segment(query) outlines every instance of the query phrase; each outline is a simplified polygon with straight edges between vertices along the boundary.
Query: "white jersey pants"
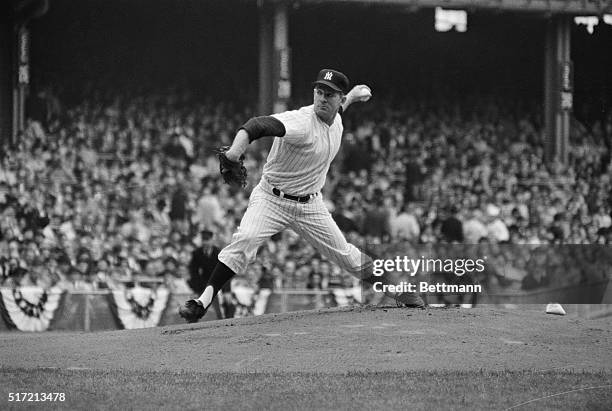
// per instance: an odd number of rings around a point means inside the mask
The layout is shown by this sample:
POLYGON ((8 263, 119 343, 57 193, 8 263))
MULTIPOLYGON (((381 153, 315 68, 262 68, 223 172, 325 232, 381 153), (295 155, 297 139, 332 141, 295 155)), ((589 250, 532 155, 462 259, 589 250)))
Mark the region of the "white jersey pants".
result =
POLYGON ((279 197, 272 193, 272 188, 263 178, 259 185, 255 187, 250 197, 247 209, 236 232, 233 236, 230 244, 225 247, 218 256, 219 260, 237 274, 244 273, 248 265, 255 260, 258 248, 273 235, 287 228, 291 228, 299 235, 313 246, 317 251, 342 268, 360 277, 363 269, 371 263, 371 259, 352 244, 348 243, 327 209, 320 194, 313 197, 307 203, 303 203, 279 197))

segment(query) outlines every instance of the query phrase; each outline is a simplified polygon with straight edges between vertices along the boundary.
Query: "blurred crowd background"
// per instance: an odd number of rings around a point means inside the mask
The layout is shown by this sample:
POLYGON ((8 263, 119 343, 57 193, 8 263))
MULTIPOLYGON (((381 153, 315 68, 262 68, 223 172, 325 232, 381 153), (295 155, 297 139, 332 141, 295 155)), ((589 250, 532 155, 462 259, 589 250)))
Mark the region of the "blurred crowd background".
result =
MULTIPOLYGON (((512 291, 582 282, 590 276, 602 276, 602 257, 579 258, 580 268, 563 262, 559 245, 612 244, 612 88, 610 43, 612 26, 600 23, 590 35, 583 26, 572 25, 571 51, 574 71, 574 109, 572 113, 569 164, 545 164, 542 101, 546 19, 544 15, 470 10, 467 33, 434 31, 434 9, 386 7, 365 3, 355 5, 295 2, 290 9, 289 44, 291 51, 292 108, 311 103, 311 80, 323 65, 345 71, 355 83, 368 83, 375 93, 370 103, 352 106, 344 117, 343 145, 329 172, 323 195, 337 223, 352 243, 366 249, 395 244, 418 247, 440 244, 480 244, 505 269, 483 280, 512 291), (540 266, 563 268, 566 278, 552 277, 540 266), (548 254, 525 253, 540 245, 548 254)), ((103 0, 84 2, 54 0, 45 15, 31 22, 30 78, 27 127, 0 154, 0 286, 58 285, 69 290, 91 290, 118 287, 145 279, 168 285, 174 293, 192 293, 193 255, 209 254, 228 243, 243 214, 252 188, 257 184, 271 141, 265 138, 249 147, 246 163, 250 180, 246 190, 235 190, 222 183, 213 149, 230 143, 237 129, 257 108, 259 3, 239 0, 166 2, 103 0)), ((290 230, 272 236, 240 282, 254 289, 353 289, 357 280, 324 259, 290 230)))
MULTIPOLYGON (((249 107, 197 98, 186 89, 138 90, 96 89, 90 85, 79 101, 67 105, 52 87, 45 87, 31 102, 31 117, 16 146, 3 149, 0 162, 0 276, 1 286, 58 285, 72 291, 110 288, 145 278, 165 283, 175 292, 189 293, 190 262, 196 249, 227 245, 247 206, 249 192, 258 182, 271 139, 251 145, 246 162, 250 181, 246 190, 234 190, 221 181, 213 148, 230 142, 237 128, 253 114, 249 107)), ((324 192, 329 209, 349 240, 364 249, 370 244, 407 242, 411 244, 612 244, 612 164, 611 159, 612 113, 592 124, 572 123, 570 160, 568 166, 544 164, 542 122, 538 104, 502 101, 486 94, 457 99, 404 99, 400 105, 377 95, 369 104, 353 107, 346 113, 344 143, 330 170, 324 192)), ((285 289, 326 289, 355 287, 357 280, 326 260, 290 230, 274 235, 260 251, 258 260, 241 280, 253 288, 285 289)), ((503 285, 529 289, 528 269, 524 263, 503 285)))

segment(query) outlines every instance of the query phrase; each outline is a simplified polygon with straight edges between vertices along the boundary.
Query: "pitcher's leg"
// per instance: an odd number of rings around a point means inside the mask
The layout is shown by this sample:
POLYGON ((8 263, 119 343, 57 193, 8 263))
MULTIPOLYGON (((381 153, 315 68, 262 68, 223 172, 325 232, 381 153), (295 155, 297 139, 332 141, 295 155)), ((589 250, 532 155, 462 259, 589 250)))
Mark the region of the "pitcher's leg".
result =
MULTIPOLYGON (((319 252, 338 265, 366 283, 371 284, 378 282, 385 284, 397 284, 390 274, 386 273, 381 276, 373 276, 373 261, 371 257, 361 251, 352 244, 349 244, 321 200, 304 207, 303 213, 292 223, 292 227, 319 252)), ((401 294, 393 293, 385 293, 403 305, 421 307, 425 305, 418 294, 405 293, 401 294)))
POLYGON ((366 277, 371 275, 373 266, 372 259, 352 244, 348 243, 345 237, 333 219, 320 197, 317 197, 313 202, 305 205, 295 220, 291 222, 291 226, 302 238, 308 242, 320 253, 339 266, 360 278, 366 277))
POLYGON ((240 274, 244 272, 249 264, 254 261, 258 248, 268 239, 273 235, 284 229, 289 224, 290 214, 275 202, 270 200, 266 194, 259 191, 253 193, 251 200, 237 230, 233 235, 230 244, 223 248, 219 254, 218 259, 234 272, 240 274))
POLYGON ((258 249, 267 239, 287 226, 290 219, 290 214, 275 202, 257 186, 253 192, 247 209, 236 232, 232 237, 231 243, 220 252, 218 257, 219 261, 215 267, 201 296, 196 300, 189 300, 183 306, 179 307, 179 314, 189 322, 195 322, 202 317, 223 285, 237 273, 243 273, 250 262, 254 261, 258 249))

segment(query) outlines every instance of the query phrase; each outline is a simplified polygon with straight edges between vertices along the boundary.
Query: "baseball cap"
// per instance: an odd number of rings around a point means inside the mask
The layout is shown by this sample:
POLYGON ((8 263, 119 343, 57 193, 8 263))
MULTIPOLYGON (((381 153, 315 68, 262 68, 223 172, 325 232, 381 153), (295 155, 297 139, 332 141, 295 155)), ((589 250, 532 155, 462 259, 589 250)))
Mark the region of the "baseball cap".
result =
POLYGON ((349 90, 349 80, 347 76, 341 72, 333 69, 323 69, 319 71, 316 79, 313 83, 313 85, 321 84, 329 87, 335 90, 346 94, 349 90))
POLYGON ((213 236, 213 232, 207 229, 203 229, 200 233, 201 239, 204 240, 208 240, 212 238, 213 236))

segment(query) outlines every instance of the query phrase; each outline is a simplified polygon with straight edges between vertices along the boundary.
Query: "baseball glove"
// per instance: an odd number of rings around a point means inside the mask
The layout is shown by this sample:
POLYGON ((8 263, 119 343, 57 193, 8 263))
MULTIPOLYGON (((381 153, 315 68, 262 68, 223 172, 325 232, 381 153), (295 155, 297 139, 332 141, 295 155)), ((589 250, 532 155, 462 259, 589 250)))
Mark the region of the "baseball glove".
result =
POLYGON ((242 188, 246 186, 247 180, 247 171, 243 164, 245 156, 243 154, 238 161, 233 161, 227 158, 225 154, 229 149, 229 146, 224 146, 217 150, 216 154, 219 160, 220 166, 220 172, 225 182, 231 186, 240 187, 242 188))

